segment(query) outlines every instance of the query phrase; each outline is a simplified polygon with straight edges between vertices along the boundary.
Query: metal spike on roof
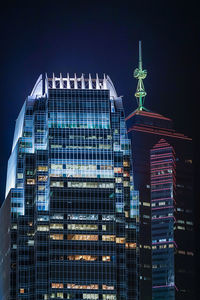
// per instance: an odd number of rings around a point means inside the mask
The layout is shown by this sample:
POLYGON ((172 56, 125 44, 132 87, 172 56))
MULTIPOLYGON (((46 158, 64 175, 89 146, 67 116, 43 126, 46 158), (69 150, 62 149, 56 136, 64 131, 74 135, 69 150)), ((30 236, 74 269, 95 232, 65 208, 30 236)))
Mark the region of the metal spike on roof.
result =
POLYGON ((93 89, 92 84, 91 74, 89 72, 89 89, 93 89))

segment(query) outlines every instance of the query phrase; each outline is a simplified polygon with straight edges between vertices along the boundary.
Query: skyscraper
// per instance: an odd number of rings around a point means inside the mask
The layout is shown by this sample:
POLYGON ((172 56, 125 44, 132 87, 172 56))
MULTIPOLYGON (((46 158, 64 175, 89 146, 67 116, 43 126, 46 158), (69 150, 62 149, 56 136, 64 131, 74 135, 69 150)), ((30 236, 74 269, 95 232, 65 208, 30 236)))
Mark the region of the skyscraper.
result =
POLYGON ((100 80, 97 75, 95 79, 74 76, 58 77, 54 75, 50 78, 46 76, 45 80, 40 76, 31 93, 26 100, 16 122, 12 151, 8 164, 6 197, 0 211, 0 229, 2 238, 0 267, 1 275, 1 299, 35 299, 133 299, 137 299, 137 247, 138 195, 133 186, 133 172, 130 154, 130 142, 127 136, 122 101, 117 95, 112 82, 108 76, 100 80))
POLYGON ((144 101, 146 94, 144 87, 143 80, 147 74, 146 70, 142 69, 141 43, 140 42, 139 53, 139 68, 135 70, 134 75, 138 80, 137 89, 135 94, 138 105, 137 109, 126 118, 128 130, 128 135, 132 142, 132 151, 134 171, 134 180, 135 188, 138 189, 140 202, 139 210, 140 226, 139 231, 140 257, 139 270, 139 288, 141 300, 172 299, 194 299, 194 255, 195 251, 194 240, 194 208, 193 185, 192 158, 192 140, 188 137, 175 131, 172 125, 172 120, 157 113, 153 113, 144 107, 144 101))

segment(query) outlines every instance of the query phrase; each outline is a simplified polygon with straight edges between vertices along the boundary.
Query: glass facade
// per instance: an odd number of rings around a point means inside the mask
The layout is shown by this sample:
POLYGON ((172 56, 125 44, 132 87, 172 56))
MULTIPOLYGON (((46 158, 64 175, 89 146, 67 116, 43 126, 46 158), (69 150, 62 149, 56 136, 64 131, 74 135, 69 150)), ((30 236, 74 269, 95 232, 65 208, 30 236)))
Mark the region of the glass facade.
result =
POLYGON ((134 189, 130 142, 127 135, 122 100, 116 93, 113 85, 109 77, 91 79, 80 78, 58 77, 45 78, 45 91, 42 93, 42 80, 38 81, 32 93, 26 100, 16 124, 15 139, 8 167, 6 199, 11 206, 10 244, 9 256, 11 269, 8 273, 10 280, 10 295, 7 299, 97 299, 137 299, 138 295, 137 272, 138 250, 137 238, 138 224, 138 193, 134 189))
POLYGON ((159 114, 148 111, 140 110, 136 110, 126 118, 129 138, 132 140, 132 152, 134 171, 134 184, 139 193, 140 198, 139 213, 140 220, 138 241, 139 245, 139 282, 140 300, 146 300, 169 299, 180 300, 195 299, 195 270, 194 266, 195 252, 194 229, 194 217, 193 164, 192 159, 193 155, 192 140, 188 137, 182 134, 178 133, 173 129, 171 120, 159 114))

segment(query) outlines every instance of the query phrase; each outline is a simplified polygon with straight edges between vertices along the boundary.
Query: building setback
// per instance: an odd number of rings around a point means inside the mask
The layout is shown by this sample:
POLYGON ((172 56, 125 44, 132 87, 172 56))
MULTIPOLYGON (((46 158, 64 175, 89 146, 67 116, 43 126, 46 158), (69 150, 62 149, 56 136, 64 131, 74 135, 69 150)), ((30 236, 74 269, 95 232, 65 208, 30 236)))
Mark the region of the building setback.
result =
POLYGON ((127 299, 138 299, 137 282, 137 248, 138 194, 134 189, 132 163, 130 156, 130 142, 127 135, 122 100, 117 94, 109 76, 99 79, 97 74, 95 79, 81 77, 77 78, 75 73, 74 77, 66 76, 39 78, 35 85, 31 94, 26 100, 16 122, 12 151, 8 164, 6 197, 0 211, 0 230, 3 241, 1 245, 0 271, 2 275, 0 285, 1 299, 35 299, 127 299))
POLYGON ((139 214, 140 221, 139 232, 140 256, 139 269, 139 288, 141 300, 152 300, 163 299, 179 300, 194 299, 195 295, 194 290, 194 254, 195 250, 194 239, 194 205, 192 159, 192 140, 186 136, 178 133, 173 129, 172 120, 161 115, 147 110, 144 106, 144 98, 146 94, 142 80, 146 77, 147 72, 142 69, 141 44, 140 45, 139 68, 135 70, 134 76, 138 79, 138 85, 135 95, 138 100, 138 108, 126 118, 128 130, 128 135, 132 143, 132 152, 134 171, 134 183, 135 187, 139 192, 140 203, 139 214))

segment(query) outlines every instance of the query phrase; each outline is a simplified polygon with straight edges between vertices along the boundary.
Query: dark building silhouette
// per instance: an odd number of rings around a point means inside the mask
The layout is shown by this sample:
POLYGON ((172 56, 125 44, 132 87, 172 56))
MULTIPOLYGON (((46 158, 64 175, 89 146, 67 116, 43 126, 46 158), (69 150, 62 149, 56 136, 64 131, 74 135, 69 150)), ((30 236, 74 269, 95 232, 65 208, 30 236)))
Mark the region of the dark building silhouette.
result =
POLYGON ((46 77, 44 81, 40 76, 31 94, 26 100, 16 122, 12 151, 8 164, 6 198, 0 210, 0 230, 3 241, 0 245, 0 287, 2 300, 30 299, 110 299, 138 299, 137 285, 137 234, 138 212, 138 194, 134 189, 132 164, 130 156, 130 143, 126 131, 122 100, 117 94, 109 77, 90 79, 83 76, 77 78, 75 73, 74 77, 46 77))
POLYGON ((193 155, 192 146, 192 140, 185 135, 177 133, 173 128, 172 121, 168 118, 156 113, 151 112, 144 107, 144 98, 146 94, 142 80, 146 77, 147 72, 142 69, 141 46, 140 43, 139 68, 135 70, 134 75, 138 80, 137 90, 135 95, 138 100, 138 108, 126 118, 128 130, 128 135, 132 142, 132 152, 134 171, 134 181, 135 187, 139 192, 140 205, 139 208, 139 217, 140 221, 139 232, 139 291, 141 300, 172 299, 194 299, 194 255, 195 251, 194 240, 194 208, 192 159, 193 155))

